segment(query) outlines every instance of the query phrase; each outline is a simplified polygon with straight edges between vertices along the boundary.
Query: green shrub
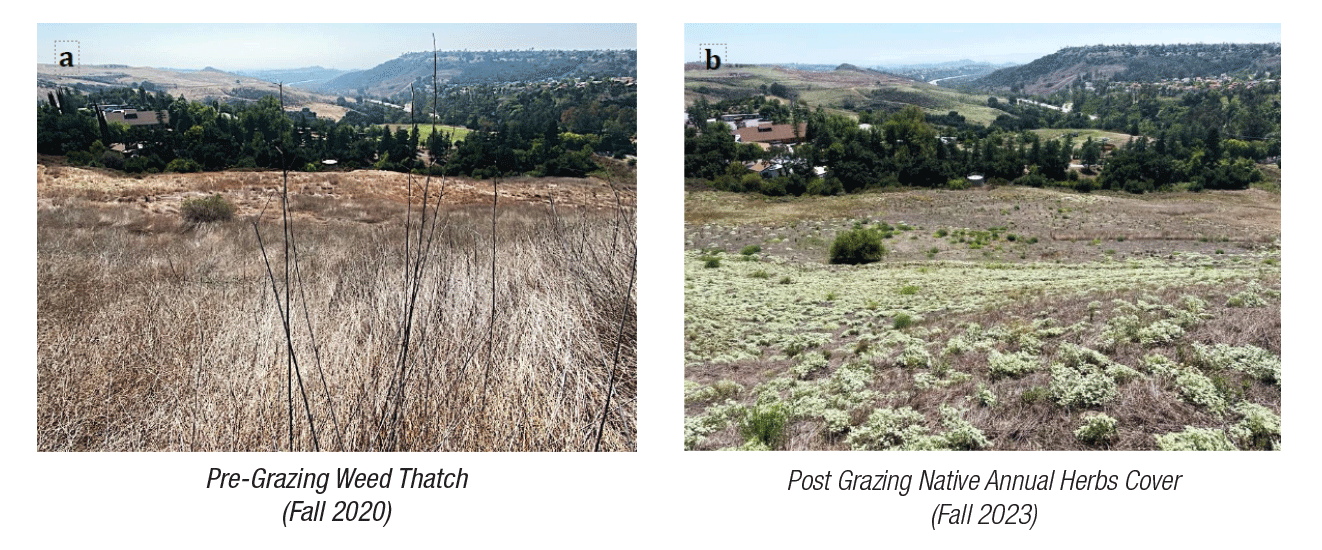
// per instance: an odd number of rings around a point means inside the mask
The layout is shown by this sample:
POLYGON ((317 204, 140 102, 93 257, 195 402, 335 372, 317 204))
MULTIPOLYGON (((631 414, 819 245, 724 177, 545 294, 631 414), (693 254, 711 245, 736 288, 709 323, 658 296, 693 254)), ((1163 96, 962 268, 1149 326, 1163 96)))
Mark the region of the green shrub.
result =
POLYGON ((720 268, 720 262, 719 258, 709 257, 704 260, 704 268, 720 268))
POLYGON ((1237 370, 1267 383, 1279 384, 1281 376, 1281 367, 1280 358, 1268 351, 1252 345, 1232 346, 1222 343, 1210 347, 1194 342, 1194 355, 1205 368, 1237 370))
POLYGON ((1231 451, 1238 450, 1222 430, 1213 428, 1199 428, 1187 426, 1184 431, 1155 436, 1159 449, 1166 451, 1231 451))
POLYGON ((830 249, 830 264, 860 264, 880 261, 886 250, 881 242, 881 236, 875 231, 867 229, 857 229, 838 234, 830 249))
POLYGON ((1162 344, 1168 344, 1184 335, 1184 330, 1177 323, 1167 319, 1163 319, 1157 321, 1150 325, 1136 331, 1135 335, 1140 343, 1145 346, 1152 346, 1162 344))
POLYGON ((964 410, 959 408, 942 404, 940 408, 943 425, 947 430, 942 436, 945 440, 946 447, 958 450, 976 450, 992 446, 982 431, 963 418, 964 410))
POLYGON ((974 397, 978 402, 987 407, 993 407, 998 403, 997 395, 985 386, 980 384, 974 397))
POLYGON ((924 416, 911 408, 905 407, 898 410, 885 408, 875 410, 863 424, 851 430, 847 440, 853 450, 882 450, 902 447, 907 443, 926 435, 928 431, 924 424, 924 416))
POLYGON ((771 449, 779 448, 784 442, 787 435, 788 415, 780 403, 775 403, 767 405, 758 405, 748 409, 741 425, 741 433, 747 442, 754 443, 760 443, 771 449))
POLYGON ((1250 290, 1245 290, 1230 297, 1226 303, 1226 307, 1258 307, 1265 306, 1267 303, 1260 295, 1250 290))
POLYGON ((685 418, 685 450, 691 450, 704 441, 707 435, 723 429, 736 419, 745 415, 745 407, 733 401, 728 401, 724 403, 709 407, 700 416, 685 418))
POLYGON ((1020 395, 1020 402, 1026 405, 1030 405, 1047 398, 1049 392, 1047 388, 1038 386, 1040 387, 1033 387, 1023 391, 1020 395))
POLYGON ((898 313, 893 319, 892 328, 896 330, 901 330, 910 326, 914 323, 913 317, 906 313, 898 313))
POLYGON ((988 355, 989 370, 991 379, 995 380, 1003 378, 1017 378, 1038 369, 1038 358, 1027 352, 1022 351, 1011 354, 1003 354, 995 350, 991 350, 988 355))
POLYGON ((1085 368, 1081 371, 1062 365, 1056 365, 1051 368, 1052 376, 1050 390, 1052 398, 1059 404, 1066 407, 1089 407, 1098 405, 1117 397, 1118 389, 1115 380, 1096 367, 1085 368))
POLYGON ((814 371, 826 369, 829 365, 827 359, 820 355, 808 354, 803 356, 799 364, 791 368, 790 372, 800 379, 808 379, 814 371))
POLYGON ((749 245, 741 248, 741 254, 747 256, 753 255, 761 252, 761 248, 760 245, 749 245))
POLYGON ((902 295, 914 295, 919 291, 919 287, 912 285, 905 285, 900 289, 899 293, 902 295))
POLYGON ((830 435, 836 435, 848 432, 851 427, 851 419, 849 414, 845 411, 837 409, 826 409, 823 414, 823 419, 826 431, 830 435))
POLYGON ((721 401, 736 397, 744 391, 743 386, 731 380, 720 380, 706 386, 689 381, 685 381, 685 403, 696 403, 714 401, 721 401))
POLYGON ((166 167, 166 171, 171 172, 189 173, 201 171, 201 166, 196 162, 190 159, 176 158, 168 163, 166 167))
POLYGON ((1099 413, 1090 415, 1084 417, 1084 423, 1073 433, 1079 441, 1092 445, 1103 444, 1117 437, 1116 419, 1104 414, 1099 413))
POLYGON ((1180 369, 1174 378, 1174 382, 1184 399, 1189 402, 1204 407, 1210 411, 1218 414, 1226 410, 1227 404, 1214 382, 1196 370, 1191 368, 1180 369))
POLYGON ((1092 349, 1066 342, 1058 347, 1059 358, 1063 361, 1066 366, 1074 368, 1089 365, 1103 367, 1111 363, 1110 359, 1104 354, 1092 349))
POLYGON ((1230 430, 1247 448, 1269 450, 1279 448, 1281 429, 1279 416, 1270 409, 1261 405, 1248 402, 1242 402, 1234 407, 1234 411, 1244 417, 1230 430))
POLYGON ((897 359, 898 365, 907 368, 929 368, 932 364, 932 358, 930 354, 926 349, 921 340, 914 340, 906 344, 902 352, 897 359))
POLYGON ((1022 185, 1034 187, 1042 187, 1052 182, 1051 180, 1039 174, 1028 174, 1015 179, 1013 183, 1017 185, 1022 185))
POLYGON ((769 274, 765 269, 753 272, 750 276, 753 278, 765 279, 769 278, 769 274))
POLYGON ((219 194, 203 198, 190 198, 183 201, 180 212, 185 221, 193 224, 222 221, 229 221, 238 209, 219 194))

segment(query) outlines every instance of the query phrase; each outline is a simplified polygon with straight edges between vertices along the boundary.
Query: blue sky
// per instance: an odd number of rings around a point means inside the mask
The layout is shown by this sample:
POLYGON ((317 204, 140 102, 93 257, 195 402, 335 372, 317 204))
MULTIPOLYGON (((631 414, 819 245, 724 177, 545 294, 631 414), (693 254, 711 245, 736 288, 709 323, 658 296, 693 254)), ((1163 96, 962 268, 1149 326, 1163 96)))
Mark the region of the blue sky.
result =
POLYGON ((637 49, 635 24, 205 24, 43 24, 37 26, 37 63, 52 63, 55 40, 78 40, 83 63, 198 69, 209 66, 227 70, 319 66, 341 69, 368 69, 407 52, 432 50, 432 33, 436 33, 437 47, 442 50, 599 49, 637 49))
POLYGON ((724 43, 728 53, 727 63, 797 63, 878 65, 935 62, 968 59, 976 61, 1025 63, 1064 47, 1103 44, 1122 44, 1252 42, 1281 42, 1280 24, 687 24, 685 30, 686 61, 698 61, 699 43, 724 43))

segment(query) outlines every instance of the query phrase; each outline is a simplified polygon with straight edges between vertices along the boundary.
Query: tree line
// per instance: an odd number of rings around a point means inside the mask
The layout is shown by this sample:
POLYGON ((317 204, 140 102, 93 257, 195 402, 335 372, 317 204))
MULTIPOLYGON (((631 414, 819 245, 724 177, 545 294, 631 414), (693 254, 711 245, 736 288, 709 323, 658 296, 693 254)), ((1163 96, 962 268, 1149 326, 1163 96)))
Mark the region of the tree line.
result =
MULTIPOLYGON (((1095 117, 1048 109, 1015 100, 990 98, 987 104, 1004 112, 989 125, 970 123, 955 110, 939 116, 910 105, 893 112, 864 110, 853 117, 809 108, 801 101, 788 105, 758 97, 734 99, 712 104, 700 99, 691 105, 685 140, 685 177, 731 191, 756 191, 771 195, 848 193, 871 188, 899 186, 964 188, 971 174, 983 175, 987 182, 1037 186, 1054 185, 1086 191, 1097 188, 1140 192, 1179 187, 1191 189, 1243 189, 1263 177, 1255 164, 1272 159, 1279 163, 1280 141, 1279 88, 1278 84, 1231 90, 1209 90, 1155 98, 1157 89, 1103 91, 1094 106, 1095 117), (807 121, 807 131, 801 143, 791 149, 733 142, 728 125, 703 122, 724 112, 749 112, 780 122, 807 121), (1090 137, 1075 139, 1076 132, 1063 131, 1057 138, 1045 138, 1033 131, 1046 128, 1073 129, 1097 128, 1139 135, 1127 143, 1105 144, 1090 137), (761 178, 744 167, 751 161, 782 162, 792 173, 772 178, 761 178), (826 168, 826 177, 814 177, 814 167, 826 168), (1082 171, 1069 169, 1073 160, 1086 166, 1082 171)), ((1086 104, 1098 94, 1075 89, 1076 98, 1086 104)))
POLYGON ((593 155, 623 156, 636 153, 636 92, 615 82, 578 86, 509 89, 493 86, 455 87, 443 96, 439 115, 430 114, 431 95, 419 95, 416 105, 426 113, 410 112, 363 101, 339 122, 282 110, 279 99, 269 95, 253 101, 233 103, 199 102, 139 88, 106 89, 87 94, 69 90, 54 92, 38 105, 38 153, 65 156, 71 164, 104 167, 133 173, 210 171, 237 168, 287 169, 314 171, 328 168, 322 161, 332 158, 340 169, 371 168, 398 171, 425 171, 427 157, 435 162, 437 172, 482 177, 491 175, 582 176, 599 169, 593 155), (132 105, 140 111, 158 113, 169 122, 159 125, 126 125, 107 121, 96 113, 97 105, 132 105), (409 117, 423 124, 433 121, 471 129, 462 141, 442 130, 424 136, 415 128, 390 130, 383 122, 408 122, 409 117))

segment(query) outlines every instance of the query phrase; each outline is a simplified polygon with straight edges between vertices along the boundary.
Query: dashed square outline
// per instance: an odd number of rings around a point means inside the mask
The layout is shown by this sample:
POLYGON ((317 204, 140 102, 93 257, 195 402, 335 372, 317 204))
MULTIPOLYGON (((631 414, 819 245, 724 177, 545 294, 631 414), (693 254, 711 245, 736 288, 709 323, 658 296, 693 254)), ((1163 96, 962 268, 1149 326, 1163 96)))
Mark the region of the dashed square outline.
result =
POLYGON ((81 44, 79 40, 53 40, 53 56, 52 60, 56 71, 75 71, 79 69, 81 65, 81 44), (71 43, 75 44, 74 66, 70 67, 63 67, 59 65, 61 49, 60 43, 71 43))
POLYGON ((706 63, 705 52, 706 48, 703 46, 718 46, 722 47, 721 56, 721 65, 724 66, 729 63, 728 50, 728 43, 699 43, 699 57, 698 62, 704 64, 706 63))

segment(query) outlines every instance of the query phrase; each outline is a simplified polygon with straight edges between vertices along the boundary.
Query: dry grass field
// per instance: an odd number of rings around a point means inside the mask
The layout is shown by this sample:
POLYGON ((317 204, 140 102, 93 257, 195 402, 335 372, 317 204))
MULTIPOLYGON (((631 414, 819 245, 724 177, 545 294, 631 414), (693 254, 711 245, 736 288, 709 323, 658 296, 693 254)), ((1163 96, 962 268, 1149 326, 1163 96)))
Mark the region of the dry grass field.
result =
POLYGON ((491 181, 447 180, 441 208, 435 208, 440 178, 431 179, 426 225, 420 230, 423 178, 414 177, 411 206, 408 176, 384 171, 289 175, 290 246, 286 248, 280 203, 281 173, 235 172, 127 177, 45 163, 38 166, 38 332, 37 449, 45 451, 579 451, 636 449, 635 197, 631 184, 612 186, 599 179, 501 181, 493 228, 491 181), (182 200, 216 193, 239 207, 233 221, 186 225, 178 214, 182 200))
POLYGON ((686 421, 685 446, 695 450, 974 449, 1010 450, 1279 449, 1281 397, 1280 194, 1259 190, 1131 195, 1009 187, 959 191, 914 190, 789 199, 695 191, 686 196, 686 421), (836 235, 860 229, 879 235, 886 251, 879 263, 836 266, 827 262, 836 235))

